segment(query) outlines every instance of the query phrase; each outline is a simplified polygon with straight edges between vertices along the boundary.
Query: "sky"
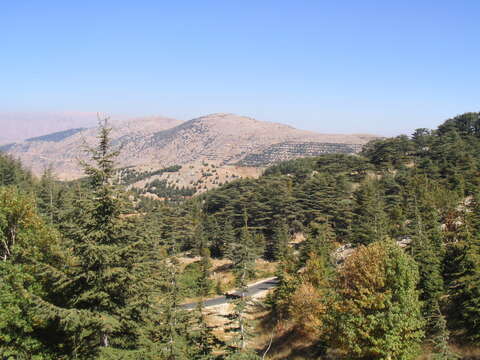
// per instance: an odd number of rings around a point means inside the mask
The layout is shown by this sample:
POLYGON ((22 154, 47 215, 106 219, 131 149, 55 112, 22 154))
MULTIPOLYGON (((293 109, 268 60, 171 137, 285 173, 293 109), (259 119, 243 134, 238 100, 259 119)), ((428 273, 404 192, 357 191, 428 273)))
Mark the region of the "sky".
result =
POLYGON ((433 128, 448 118, 464 112, 480 110, 480 28, 478 24, 479 0, 392 1, 252 0, 190 1, 104 0, 100 1, 0 0, 0 114, 24 113, 43 114, 38 121, 48 121, 47 113, 105 113, 121 116, 161 115, 186 120, 210 113, 229 112, 264 120, 285 123, 299 128, 329 133, 370 133, 388 136, 411 132, 420 127, 433 128))

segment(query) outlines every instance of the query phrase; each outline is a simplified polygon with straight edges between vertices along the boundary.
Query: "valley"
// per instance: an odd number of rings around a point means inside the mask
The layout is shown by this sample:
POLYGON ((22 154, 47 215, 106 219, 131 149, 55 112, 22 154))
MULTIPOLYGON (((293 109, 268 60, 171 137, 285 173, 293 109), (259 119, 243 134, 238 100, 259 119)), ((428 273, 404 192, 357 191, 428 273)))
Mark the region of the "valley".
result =
POLYGON ((479 107, 480 1, 147 1, 5 1, 0 1, 0 360, 480 360, 480 112, 479 107))
MULTIPOLYGON (((78 170, 85 174, 75 181, 60 181, 52 170, 38 176, 12 154, 0 153, 0 310, 0 351, 16 354, 37 354, 41 360, 68 358, 120 359, 124 357, 187 360, 205 357, 212 360, 265 359, 337 360, 358 359, 474 359, 480 354, 478 338, 479 324, 480 185, 480 113, 467 113, 448 119, 435 130, 418 129, 410 136, 375 138, 359 148, 347 143, 305 142, 297 146, 292 139, 268 146, 263 159, 274 163, 263 166, 245 166, 189 153, 184 162, 156 168, 143 164, 116 166, 127 160, 138 159, 126 150, 161 140, 166 147, 178 140, 177 134, 189 134, 183 143, 194 147, 210 132, 202 119, 188 125, 163 122, 167 129, 151 133, 123 128, 113 130, 105 120, 96 130, 78 130, 53 134, 14 145, 13 149, 72 144, 71 150, 81 134, 93 142, 78 170), (326 149, 335 153, 315 153, 326 149)), ((231 120, 218 115, 215 121, 226 124, 231 120)), ((151 128, 156 129, 158 120, 151 119, 151 128)), ((272 126, 250 121, 260 128, 272 126)), ((206 141, 223 142, 225 136, 206 141)))

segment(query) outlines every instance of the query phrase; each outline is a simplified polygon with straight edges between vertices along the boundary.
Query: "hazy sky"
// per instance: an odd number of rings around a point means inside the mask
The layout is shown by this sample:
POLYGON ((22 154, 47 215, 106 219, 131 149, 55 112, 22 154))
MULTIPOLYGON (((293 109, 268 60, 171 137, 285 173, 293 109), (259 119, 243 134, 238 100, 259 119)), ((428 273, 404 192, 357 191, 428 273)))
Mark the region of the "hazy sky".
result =
POLYGON ((480 4, 479 0, 389 1, 354 0, 350 1, 257 0, 145 1, 97 0, 93 1, 3 0, 0 4, 0 112, 101 112, 131 115, 162 115, 184 119, 215 112, 231 112, 323 132, 365 132, 389 135, 410 131, 419 127, 434 127, 447 118, 463 112, 480 110, 480 28, 479 24, 480 4))

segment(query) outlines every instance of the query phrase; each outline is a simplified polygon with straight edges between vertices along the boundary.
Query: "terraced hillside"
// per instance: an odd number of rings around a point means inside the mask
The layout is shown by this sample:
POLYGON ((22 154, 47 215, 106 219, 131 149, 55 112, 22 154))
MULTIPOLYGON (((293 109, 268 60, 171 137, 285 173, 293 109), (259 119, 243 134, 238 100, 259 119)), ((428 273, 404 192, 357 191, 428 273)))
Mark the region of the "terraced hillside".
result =
POLYGON ((311 157, 318 156, 323 154, 338 153, 352 154, 357 153, 362 150, 362 144, 351 144, 329 143, 306 142, 302 143, 288 142, 283 142, 285 143, 274 144, 260 152, 247 155, 241 160, 240 164, 247 166, 264 166, 283 161, 301 157, 311 157))

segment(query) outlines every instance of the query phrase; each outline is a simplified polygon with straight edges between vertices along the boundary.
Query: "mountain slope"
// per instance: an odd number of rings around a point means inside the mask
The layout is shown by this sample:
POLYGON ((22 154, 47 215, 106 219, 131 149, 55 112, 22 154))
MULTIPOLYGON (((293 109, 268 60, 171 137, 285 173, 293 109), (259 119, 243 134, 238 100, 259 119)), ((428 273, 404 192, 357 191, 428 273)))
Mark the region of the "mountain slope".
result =
MULTIPOLYGON (((244 159, 249 160, 250 165, 261 166, 277 161, 293 157, 317 155, 323 152, 356 152, 368 141, 375 137, 368 135, 342 135, 322 134, 301 130, 282 124, 265 122, 232 114, 221 113, 208 115, 184 122, 172 119, 158 118, 137 119, 115 124, 112 134, 115 143, 122 146, 119 166, 130 166, 153 170, 176 164, 182 165, 206 160, 215 162, 221 166, 238 163, 244 159)), ((59 141, 44 141, 47 137, 40 137, 38 141, 30 141, 17 144, 9 148, 8 152, 18 157, 37 174, 50 164, 61 179, 71 179, 81 175, 77 159, 85 157, 81 150, 95 142, 96 129, 88 129, 74 134, 59 141)))
MULTIPOLYGON (((7 152, 18 158, 36 174, 42 173, 46 168, 51 167, 60 179, 72 179, 80 177, 83 173, 78 161, 87 159, 85 151, 96 143, 97 128, 90 128, 79 131, 65 131, 60 133, 65 135, 59 142, 56 133, 29 139, 23 142, 4 146, 2 150, 7 152)), ((122 144, 123 148, 120 160, 120 165, 128 166, 131 156, 141 156, 135 153, 136 147, 132 145, 146 140, 156 132, 161 131, 179 125, 181 121, 169 118, 159 117, 151 117, 149 118, 141 118, 119 122, 112 122, 112 137, 115 144, 122 144)))

